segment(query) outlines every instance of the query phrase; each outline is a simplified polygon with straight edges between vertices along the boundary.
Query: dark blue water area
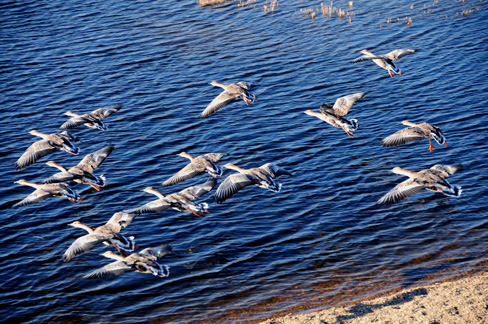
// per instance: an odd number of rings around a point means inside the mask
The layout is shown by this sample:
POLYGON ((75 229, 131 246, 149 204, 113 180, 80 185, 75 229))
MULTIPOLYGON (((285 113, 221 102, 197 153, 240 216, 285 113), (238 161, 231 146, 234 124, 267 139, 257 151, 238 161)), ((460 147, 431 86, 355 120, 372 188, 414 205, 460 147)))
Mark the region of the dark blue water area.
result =
MULTIPOLYGON (((3 322, 104 322, 227 323, 259 321, 281 313, 331 306, 429 280, 434 281, 486 269, 488 246, 487 190, 488 16, 484 1, 355 1, 351 10, 346 1, 336 1, 333 6, 347 11, 345 19, 317 13, 314 19, 299 9, 320 9, 320 2, 281 1, 273 13, 263 11, 264 0, 239 7, 237 1, 214 7, 200 7, 196 1, 121 1, 1 2, 0 35, 0 154, 1 158, 0 219, 1 265, 0 312, 3 322), (272 161, 295 174, 278 178, 283 190, 277 193, 255 187, 247 187, 220 205, 212 202, 213 192, 197 200, 209 203, 211 212, 203 218, 173 210, 138 216, 121 234, 135 237, 140 249, 170 242, 174 251, 160 262, 171 267, 168 279, 132 272, 115 277, 87 280, 82 276, 112 261, 99 255, 110 248, 100 245, 66 263, 61 259, 64 252, 83 231, 66 225, 77 220, 94 227, 104 224, 115 212, 147 203, 155 198, 140 190, 151 185, 167 195, 206 180, 205 174, 166 189, 159 185, 188 162, 175 154, 184 151, 196 156, 210 152, 229 153, 220 161, 249 169, 272 161), (85 200, 79 205, 60 197, 18 208, 11 207, 30 193, 32 188, 13 183, 21 178, 38 183, 56 171, 42 162, 53 160, 68 168, 78 163, 83 156, 111 142, 117 147, 96 172, 105 174, 108 185, 99 192, 78 183, 75 188, 85 200), (35 139, 29 130, 53 134, 68 117, 62 114, 69 110, 81 113, 120 103, 123 109, 106 119, 110 130, 103 132, 80 126, 72 131, 81 138, 79 157, 57 151, 21 171, 14 170, 14 163, 35 139), (389 171, 396 165, 415 172, 439 164, 463 163, 464 168, 448 178, 451 183, 464 188, 460 198, 424 191, 394 205, 381 206, 375 202, 405 178, 389 171), (351 139, 342 131, 304 113, 308 108, 317 111, 321 104, 355 92, 367 92, 346 117, 358 119, 360 128, 351 139), (449 146, 437 146, 429 153, 427 140, 392 148, 381 147, 381 139, 402 128, 401 121, 430 122, 442 129, 449 146), (249 81, 257 83, 252 92, 259 100, 248 106, 240 99, 203 120, 198 116, 221 90, 208 84, 212 81, 227 83, 249 81), (403 74, 393 78, 372 62, 350 63, 365 48, 379 55, 400 47, 419 50, 397 62, 403 74), (404 18, 413 18, 410 27, 404 18)), ((234 172, 228 169, 220 181, 234 172)))

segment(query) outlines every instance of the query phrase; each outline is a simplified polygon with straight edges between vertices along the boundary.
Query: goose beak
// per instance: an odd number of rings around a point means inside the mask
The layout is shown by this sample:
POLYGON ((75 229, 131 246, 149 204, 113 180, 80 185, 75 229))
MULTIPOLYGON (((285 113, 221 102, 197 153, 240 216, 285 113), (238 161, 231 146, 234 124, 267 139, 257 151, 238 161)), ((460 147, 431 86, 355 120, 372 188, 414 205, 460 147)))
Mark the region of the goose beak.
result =
POLYGON ((101 189, 100 186, 89 183, 89 185, 98 191, 102 190, 101 189))

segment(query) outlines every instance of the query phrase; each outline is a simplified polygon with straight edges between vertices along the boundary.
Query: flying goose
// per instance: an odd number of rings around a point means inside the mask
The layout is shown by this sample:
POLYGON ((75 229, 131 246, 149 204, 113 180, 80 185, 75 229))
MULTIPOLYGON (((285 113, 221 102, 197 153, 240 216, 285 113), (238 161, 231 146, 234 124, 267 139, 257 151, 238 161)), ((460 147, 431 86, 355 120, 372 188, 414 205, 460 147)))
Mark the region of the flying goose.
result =
POLYGON ((81 115, 69 111, 64 114, 72 117, 60 126, 61 130, 75 128, 83 124, 88 127, 98 129, 103 131, 107 130, 107 125, 101 120, 107 117, 121 109, 121 105, 115 105, 117 106, 109 107, 99 108, 89 113, 81 115))
POLYGON ((102 175, 98 176, 93 174, 94 170, 100 166, 103 162, 111 153, 116 146, 112 144, 110 144, 92 153, 85 156, 77 165, 67 169, 53 161, 46 162, 46 165, 58 168, 62 172, 57 173, 43 181, 43 183, 51 183, 73 181, 80 183, 87 184, 99 191, 102 187, 106 186, 105 177, 102 175))
POLYGON ((116 213, 103 225, 93 229, 86 225, 78 221, 68 224, 70 226, 86 230, 89 233, 80 237, 73 242, 63 256, 64 261, 69 261, 74 258, 74 257, 87 251, 99 243, 103 243, 106 245, 113 245, 122 255, 127 256, 127 252, 133 251, 137 249, 133 236, 127 237, 127 238, 119 234, 121 228, 127 226, 119 222, 121 215, 116 213))
POLYGON ((326 103, 322 104, 320 108, 320 112, 315 112, 311 110, 306 110, 305 114, 316 117, 323 121, 328 123, 334 127, 341 128, 351 137, 353 136, 353 132, 359 128, 359 124, 356 119, 352 119, 348 120, 342 117, 347 114, 354 103, 364 97, 367 94, 363 92, 361 93, 356 93, 338 98, 333 106, 326 103))
POLYGON ((191 178, 197 175, 206 171, 213 177, 222 176, 223 172, 222 168, 216 164, 222 157, 228 155, 227 153, 210 153, 197 157, 193 157, 186 152, 182 152, 177 155, 190 159, 190 163, 188 164, 182 169, 172 176, 161 185, 166 186, 170 186, 182 182, 191 178))
POLYGON ((43 201, 51 197, 65 197, 69 200, 75 203, 83 201, 76 191, 75 191, 65 183, 39 184, 33 183, 23 179, 14 182, 18 184, 30 186, 37 189, 21 201, 13 205, 15 207, 22 206, 39 202, 43 201))
POLYGON ((42 138, 42 140, 32 143, 19 159, 15 163, 15 167, 17 170, 21 170, 33 164, 41 158, 57 150, 63 150, 72 155, 77 155, 81 150, 72 143, 78 139, 67 131, 64 131, 60 133, 44 134, 35 130, 28 132, 32 135, 37 136, 42 138))
POLYGON ((266 188, 274 192, 280 192, 282 184, 275 182, 274 178, 283 175, 292 175, 291 173, 273 163, 268 163, 256 168, 248 169, 244 169, 230 163, 222 166, 239 172, 238 174, 233 174, 227 177, 219 186, 214 196, 214 201, 217 203, 221 203, 236 194, 240 190, 251 185, 255 185, 262 188, 266 188))
POLYGON ((117 260, 116 261, 106 265, 84 276, 83 278, 98 278, 122 274, 129 271, 134 271, 142 273, 150 273, 159 277, 165 277, 169 276, 169 267, 166 265, 161 265, 155 261, 161 259, 172 251, 172 247, 168 243, 155 248, 147 248, 138 253, 133 253, 128 256, 119 256, 110 251, 101 254, 105 257, 117 260))
POLYGON ((360 52, 365 55, 360 57, 353 60, 352 63, 356 63, 371 60, 379 66, 387 70, 390 76, 393 78, 395 74, 401 75, 402 74, 399 68, 395 65, 393 61, 399 60, 401 58, 405 56, 413 53, 417 51, 416 49, 398 49, 390 52, 384 55, 377 56, 372 53, 366 49, 365 49, 360 52))
POLYGON ((193 200, 202 196, 213 189, 217 182, 215 178, 210 177, 204 184, 189 187, 179 192, 171 194, 166 196, 151 187, 147 187, 143 191, 156 195, 159 199, 149 202, 142 206, 135 208, 121 211, 124 213, 130 215, 137 215, 147 213, 154 213, 163 211, 170 208, 180 211, 189 211, 198 216, 203 216, 204 212, 208 212, 208 203, 194 203, 193 200))
POLYGON ((402 129, 387 137, 382 140, 382 146, 389 147, 400 146, 406 143, 419 140, 423 138, 428 138, 430 144, 429 151, 433 151, 434 148, 430 139, 434 139, 438 144, 444 144, 447 148, 447 143, 445 137, 442 132, 439 128, 431 124, 427 123, 420 123, 418 124, 407 121, 403 121, 402 124, 410 127, 402 129))
POLYGON ((210 84, 214 86, 220 87, 225 90, 217 96, 206 108, 201 114, 201 118, 205 118, 213 114, 223 107, 229 104, 238 98, 242 98, 245 102, 248 105, 257 100, 254 95, 253 95, 247 91, 251 89, 251 83, 240 81, 242 82, 233 83, 228 85, 224 84, 214 81, 213 80, 210 84))
POLYGON ((393 188, 378 201, 379 204, 389 204, 398 202, 423 190, 424 189, 436 192, 440 192, 447 196, 454 197, 459 197, 462 191, 461 187, 452 185, 445 179, 451 174, 453 174, 461 168, 461 165, 441 165, 439 164, 427 169, 417 172, 409 171, 396 166, 391 172, 409 177, 409 179, 402 182, 393 188))

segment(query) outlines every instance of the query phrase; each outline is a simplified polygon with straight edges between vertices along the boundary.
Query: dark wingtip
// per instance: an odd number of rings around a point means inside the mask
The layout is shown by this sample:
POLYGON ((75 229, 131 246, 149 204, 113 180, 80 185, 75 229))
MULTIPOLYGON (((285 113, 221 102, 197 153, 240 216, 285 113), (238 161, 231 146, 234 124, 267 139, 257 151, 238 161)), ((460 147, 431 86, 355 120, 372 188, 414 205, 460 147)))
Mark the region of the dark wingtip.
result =
POLYGON ((214 194, 213 201, 218 204, 219 204, 223 203, 226 199, 221 198, 217 198, 214 194))

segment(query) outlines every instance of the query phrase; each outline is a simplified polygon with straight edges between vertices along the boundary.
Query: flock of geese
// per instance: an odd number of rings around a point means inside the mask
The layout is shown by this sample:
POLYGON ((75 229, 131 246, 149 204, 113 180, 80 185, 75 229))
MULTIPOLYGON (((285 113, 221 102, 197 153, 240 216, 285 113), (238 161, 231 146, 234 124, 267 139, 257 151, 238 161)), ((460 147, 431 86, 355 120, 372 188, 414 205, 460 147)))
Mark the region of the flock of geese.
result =
MULTIPOLYGON (((94 229, 78 221, 72 222, 70 226, 86 230, 88 234, 77 238, 63 255, 64 260, 68 261, 101 243, 114 247, 121 255, 108 251, 101 255, 116 260, 84 276, 84 278, 103 277, 133 271, 164 277, 169 276, 169 267, 156 262, 172 251, 171 245, 167 244, 134 252, 138 248, 134 238, 121 235, 120 231, 129 225, 136 216, 148 213, 158 213, 170 208, 183 212, 190 212, 200 217, 207 213, 209 207, 207 203, 197 203, 193 201, 212 191, 217 184, 217 178, 224 174, 223 168, 238 171, 226 177, 216 189, 213 199, 216 203, 222 203, 236 194, 243 188, 254 185, 278 193, 282 185, 274 180, 281 175, 293 176, 290 172, 274 163, 267 163, 257 168, 245 169, 229 163, 221 166, 217 163, 227 153, 209 153, 195 157, 183 151, 177 155, 189 160, 188 164, 161 184, 164 188, 180 183, 206 172, 209 176, 205 183, 188 187, 181 191, 166 195, 149 186, 142 191, 155 195, 157 199, 138 207, 123 210, 116 213, 103 225, 94 229)), ((106 176, 93 174, 116 147, 111 143, 83 157, 78 164, 68 169, 53 161, 49 161, 45 164, 60 170, 40 183, 35 183, 22 179, 15 183, 32 187, 36 190, 19 202, 14 207, 27 205, 43 201, 51 197, 65 197, 74 203, 84 201, 72 187, 77 183, 86 184, 99 191, 106 186, 106 176)), ((81 150, 74 144, 79 140, 67 130, 83 125, 103 131, 107 130, 107 126, 102 120, 119 111, 121 106, 98 108, 90 113, 79 115, 69 111, 64 114, 71 117, 60 126, 61 133, 46 134, 33 130, 29 133, 42 139, 30 145, 15 163, 16 170, 21 170, 35 163, 40 159, 57 150, 62 150, 77 156, 81 150)), ((438 164, 428 169, 415 172, 396 167, 390 171, 409 178, 396 186, 381 198, 377 203, 386 204, 395 203, 425 189, 454 197, 461 196, 461 187, 451 185, 446 178, 460 169, 461 165, 442 165, 438 164)), ((345 118, 354 104, 366 95, 366 93, 356 93, 338 98, 333 106, 324 102, 318 113, 307 109, 304 114, 316 117, 332 126, 343 129, 351 138, 359 126, 358 120, 345 118)), ((402 125, 408 126, 381 140, 384 147, 394 147, 425 138, 429 140, 429 151, 433 150, 432 139, 442 145, 447 145, 445 137, 439 128, 428 123, 414 123, 403 120, 402 125)), ((201 114, 201 118, 206 118, 232 102, 240 98, 248 105, 256 101, 256 97, 250 93, 251 83, 239 82, 228 85, 213 81, 211 85, 224 89, 206 108, 201 114)), ((399 49, 384 55, 377 56, 367 50, 360 51, 364 55, 351 62, 371 61, 386 70, 390 76, 401 75, 401 71, 393 62, 416 51, 412 49, 399 49)))

